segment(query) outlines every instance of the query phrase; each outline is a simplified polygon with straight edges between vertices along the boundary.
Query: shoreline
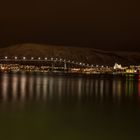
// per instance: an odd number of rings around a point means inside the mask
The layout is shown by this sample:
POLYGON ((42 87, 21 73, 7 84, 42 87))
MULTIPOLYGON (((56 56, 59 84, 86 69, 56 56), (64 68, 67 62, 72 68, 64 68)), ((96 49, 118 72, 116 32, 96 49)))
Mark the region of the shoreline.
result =
POLYGON ((41 71, 3 71, 5 72, 0 72, 0 75, 5 74, 28 74, 26 75, 30 74, 28 75, 32 74, 34 75, 38 74, 45 75, 62 76, 74 76, 79 77, 77 76, 84 77, 92 77, 90 78, 95 77, 100 77, 98 78, 107 77, 125 77, 125 78, 129 77, 127 78, 131 77, 129 78, 135 77, 139 77, 140 80, 140 73, 84 73, 80 72, 82 73, 71 72, 67 72, 57 71, 58 72, 54 71, 56 72, 51 71, 47 72, 41 71))

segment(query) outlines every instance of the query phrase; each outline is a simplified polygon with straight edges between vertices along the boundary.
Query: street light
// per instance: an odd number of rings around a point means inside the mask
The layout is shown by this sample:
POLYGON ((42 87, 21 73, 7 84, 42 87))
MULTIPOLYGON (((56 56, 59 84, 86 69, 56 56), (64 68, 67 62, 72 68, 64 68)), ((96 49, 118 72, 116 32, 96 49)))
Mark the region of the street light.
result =
POLYGON ((23 60, 27 59, 25 58, 27 57, 23 57, 23 60))
POLYGON ((35 59, 33 58, 35 57, 31 57, 31 60, 35 59))
POLYGON ((45 60, 47 60, 47 57, 45 57, 45 60))
POLYGON ((17 59, 17 57, 14 58, 17 59))
POLYGON ((42 58, 38 57, 38 61, 39 60, 42 58))
POLYGON ((5 56, 5 60, 6 59, 9 57, 5 56))

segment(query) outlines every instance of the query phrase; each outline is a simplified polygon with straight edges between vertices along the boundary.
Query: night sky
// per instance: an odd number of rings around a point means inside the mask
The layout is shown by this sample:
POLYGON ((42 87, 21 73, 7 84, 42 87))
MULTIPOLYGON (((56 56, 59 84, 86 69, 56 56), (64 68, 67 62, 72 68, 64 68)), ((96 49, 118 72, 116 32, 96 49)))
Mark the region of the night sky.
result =
POLYGON ((77 0, 0 0, 0 46, 2 47, 19 43, 36 43, 65 45, 68 46, 90 47, 107 50, 115 50, 140 51, 140 8, 139 0, 77 0))

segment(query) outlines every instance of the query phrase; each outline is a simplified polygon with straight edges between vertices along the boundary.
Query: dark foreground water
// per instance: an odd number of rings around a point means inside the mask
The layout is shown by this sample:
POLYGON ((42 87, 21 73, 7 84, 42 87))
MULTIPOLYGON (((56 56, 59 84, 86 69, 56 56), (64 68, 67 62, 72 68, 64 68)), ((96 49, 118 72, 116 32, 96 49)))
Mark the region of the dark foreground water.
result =
POLYGON ((89 77, 83 76, 61 75, 35 74, 9 74, 3 73, 5 74, 0 74, 0 140, 70 140, 136 140, 140 139, 140 76, 133 77, 132 75, 128 77, 108 76, 97 76, 89 77))

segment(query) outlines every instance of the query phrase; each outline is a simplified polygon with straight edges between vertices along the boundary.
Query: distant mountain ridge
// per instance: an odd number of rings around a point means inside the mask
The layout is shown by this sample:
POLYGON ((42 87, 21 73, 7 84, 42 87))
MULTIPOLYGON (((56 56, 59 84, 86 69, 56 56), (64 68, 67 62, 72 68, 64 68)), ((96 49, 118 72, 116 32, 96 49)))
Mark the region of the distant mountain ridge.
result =
POLYGON ((104 51, 91 48, 70 47, 64 46, 46 45, 27 43, 29 44, 19 44, 3 48, 0 48, 0 56, 1 58, 5 56, 11 57, 14 56, 20 57, 25 56, 30 58, 31 57, 42 57, 42 58, 46 57, 51 58, 49 57, 62 58, 69 60, 73 60, 75 61, 82 62, 92 64, 106 65, 110 65, 112 66, 116 62, 123 65, 139 65, 140 63, 140 53, 136 52, 116 52, 104 51))

